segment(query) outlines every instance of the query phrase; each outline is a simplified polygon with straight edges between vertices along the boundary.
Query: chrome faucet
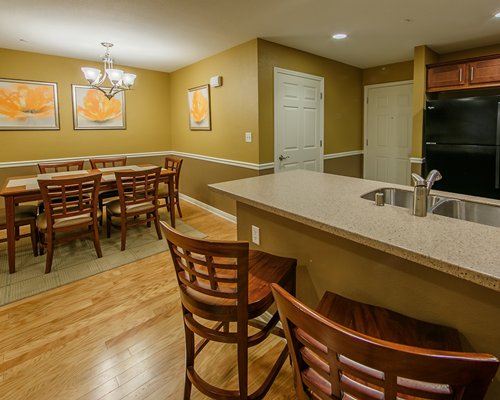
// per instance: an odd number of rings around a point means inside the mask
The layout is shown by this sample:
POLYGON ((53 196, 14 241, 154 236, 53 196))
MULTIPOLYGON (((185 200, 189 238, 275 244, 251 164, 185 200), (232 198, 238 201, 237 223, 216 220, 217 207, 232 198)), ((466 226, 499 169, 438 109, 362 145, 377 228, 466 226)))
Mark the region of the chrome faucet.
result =
POLYGON ((413 199, 413 208, 412 213, 416 216, 421 216, 423 217, 427 215, 428 196, 433 185, 435 181, 440 180, 442 176, 439 171, 435 170, 430 171, 426 179, 415 173, 412 173, 412 177, 415 184, 413 199))

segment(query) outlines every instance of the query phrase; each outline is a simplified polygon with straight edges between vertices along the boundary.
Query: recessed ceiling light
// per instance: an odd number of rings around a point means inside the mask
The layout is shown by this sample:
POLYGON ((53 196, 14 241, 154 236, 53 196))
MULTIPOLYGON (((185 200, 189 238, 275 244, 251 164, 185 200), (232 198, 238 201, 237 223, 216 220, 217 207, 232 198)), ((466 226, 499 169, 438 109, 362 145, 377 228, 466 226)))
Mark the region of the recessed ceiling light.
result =
POLYGON ((495 19, 496 18, 500 18, 500 12, 496 12, 498 13, 494 14, 495 19))
POLYGON ((343 33, 339 33, 332 35, 332 38, 338 40, 344 39, 347 38, 347 34, 343 33))

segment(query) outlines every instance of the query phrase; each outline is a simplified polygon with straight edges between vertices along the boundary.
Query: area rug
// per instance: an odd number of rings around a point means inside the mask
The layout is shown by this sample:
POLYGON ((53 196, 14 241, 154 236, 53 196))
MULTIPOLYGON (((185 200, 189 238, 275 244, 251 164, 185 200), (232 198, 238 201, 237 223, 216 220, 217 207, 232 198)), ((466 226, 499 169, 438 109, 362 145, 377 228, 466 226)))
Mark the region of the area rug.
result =
MULTIPOLYGON (((101 232, 100 239, 103 257, 97 258, 92 240, 78 240, 56 245, 51 273, 45 275, 45 255, 34 257, 32 252, 30 238, 24 238, 16 242, 16 273, 8 274, 6 243, 0 243, 0 306, 67 284, 74 281, 118 267, 167 250, 168 246, 164 239, 158 240, 154 226, 148 228, 144 225, 137 225, 128 229, 127 234, 126 251, 120 251, 120 231, 113 228, 110 240, 106 238, 104 226, 101 232)), ((180 219, 176 219, 176 229, 184 234, 199 238, 207 236, 194 229, 180 219)), ((162 215, 162 220, 166 220, 166 215, 162 215)))

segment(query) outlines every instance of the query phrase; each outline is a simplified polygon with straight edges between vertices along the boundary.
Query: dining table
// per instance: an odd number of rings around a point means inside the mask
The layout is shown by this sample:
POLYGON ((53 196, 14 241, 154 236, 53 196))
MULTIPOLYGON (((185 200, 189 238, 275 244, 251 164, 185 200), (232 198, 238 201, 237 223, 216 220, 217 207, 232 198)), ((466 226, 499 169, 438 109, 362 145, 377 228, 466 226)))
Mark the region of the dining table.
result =
MULTIPOLYGON (((138 171, 156 167, 155 165, 145 164, 139 165, 129 165, 86 170, 67 171, 24 176, 10 177, 6 179, 0 192, 0 196, 4 197, 5 205, 6 232, 9 273, 15 273, 16 251, 15 206, 21 203, 36 201, 40 201, 42 198, 38 183, 38 179, 60 179, 83 176, 92 173, 102 173, 99 192, 103 192, 117 189, 115 172, 120 171, 138 171)), ((163 168, 162 167, 159 181, 168 184, 169 196, 169 204, 175 204, 174 183, 175 171, 163 168)), ((170 225, 175 228, 175 207, 170 207, 170 225)))

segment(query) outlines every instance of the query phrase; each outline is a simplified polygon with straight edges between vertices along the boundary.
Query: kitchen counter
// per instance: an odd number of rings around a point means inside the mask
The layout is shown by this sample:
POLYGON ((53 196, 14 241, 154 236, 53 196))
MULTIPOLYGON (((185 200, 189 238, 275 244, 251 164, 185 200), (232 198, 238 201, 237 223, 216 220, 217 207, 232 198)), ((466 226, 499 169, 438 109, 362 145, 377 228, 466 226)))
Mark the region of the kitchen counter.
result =
MULTIPOLYGON (((373 201, 362 199, 361 195, 381 187, 395 187, 412 191, 411 187, 347 177, 300 170, 210 185, 210 189, 228 196, 240 202, 379 250, 500 292, 500 229, 476 223, 430 214, 425 217, 415 217, 408 209, 387 205, 380 207, 376 206, 373 201)), ((500 205, 500 201, 435 191, 431 193, 496 205, 500 205)))
MULTIPOLYGON (((355 300, 384 307, 420 320, 455 327, 461 334, 462 345, 465 351, 482 352, 500 356, 500 228, 431 214, 424 217, 414 217, 408 209, 387 205, 381 207, 359 196, 384 187, 394 187, 411 191, 411 187, 333 175, 298 170, 210 185, 213 191, 236 200, 238 239, 251 241, 252 226, 260 227, 260 245, 250 244, 264 251, 297 259, 297 297, 311 307, 315 307, 325 291, 330 291, 355 300)), ((431 193, 500 206, 496 200, 433 191, 431 193)), ((490 400, 500 399, 500 371, 492 383, 485 399, 490 400)))

